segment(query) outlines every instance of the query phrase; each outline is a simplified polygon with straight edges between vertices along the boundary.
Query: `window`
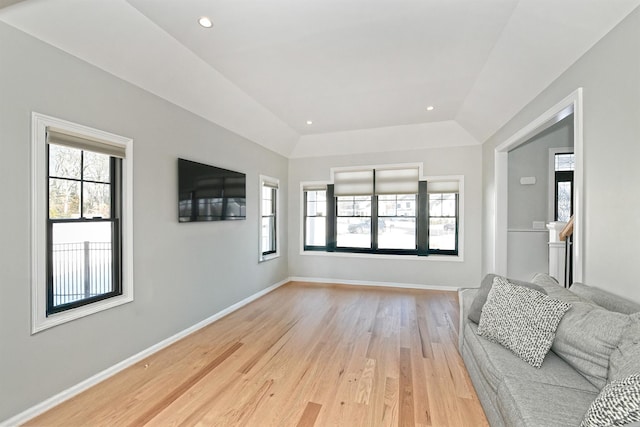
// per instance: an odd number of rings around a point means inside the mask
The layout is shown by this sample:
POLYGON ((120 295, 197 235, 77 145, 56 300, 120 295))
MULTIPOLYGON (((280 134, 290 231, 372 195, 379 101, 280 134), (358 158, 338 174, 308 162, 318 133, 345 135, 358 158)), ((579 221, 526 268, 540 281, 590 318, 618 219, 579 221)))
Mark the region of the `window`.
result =
POLYGON ((47 265, 47 314, 57 313, 122 293, 120 271, 121 259, 120 236, 121 205, 121 158, 67 145, 66 135, 49 130, 47 135, 48 141, 48 178, 47 265))
POLYGON ((327 193, 325 185, 320 186, 310 186, 304 187, 304 250, 324 250, 326 247, 326 228, 327 230, 326 209, 327 205, 326 201, 327 193))
POLYGON ((326 185, 326 190, 318 191, 312 186, 303 186, 304 214, 303 243, 304 250, 384 254, 419 255, 458 255, 459 225, 459 196, 462 177, 440 177, 431 182, 419 180, 418 168, 388 168, 351 171, 339 171, 334 173, 334 183, 326 185))
POLYGON ((133 300, 131 258, 131 175, 132 168, 130 139, 34 113, 33 162, 34 202, 32 210, 33 222, 33 255, 32 312, 34 333, 52 326, 128 302, 133 300))
POLYGON ((378 213, 378 237, 377 242, 380 249, 416 249, 417 229, 417 194, 403 194, 401 195, 381 195, 377 196, 378 213))
POLYGON ((260 240, 260 261, 264 261, 278 256, 277 228, 278 202, 278 191, 279 183, 278 179, 262 176, 260 178, 261 199, 260 206, 261 225, 260 240))
POLYGON ((554 221, 568 222, 573 213, 573 179, 575 167, 575 157, 574 153, 560 153, 554 155, 554 221))
POLYGON ((429 251, 432 253, 455 253, 457 250, 457 201, 458 195, 455 193, 430 193, 428 194, 429 200, 429 251))
POLYGON ((338 247, 365 248, 372 248, 371 237, 372 233, 371 226, 371 209, 372 205, 371 196, 338 196, 336 199, 337 212, 336 217, 336 224, 337 236, 336 243, 338 247))

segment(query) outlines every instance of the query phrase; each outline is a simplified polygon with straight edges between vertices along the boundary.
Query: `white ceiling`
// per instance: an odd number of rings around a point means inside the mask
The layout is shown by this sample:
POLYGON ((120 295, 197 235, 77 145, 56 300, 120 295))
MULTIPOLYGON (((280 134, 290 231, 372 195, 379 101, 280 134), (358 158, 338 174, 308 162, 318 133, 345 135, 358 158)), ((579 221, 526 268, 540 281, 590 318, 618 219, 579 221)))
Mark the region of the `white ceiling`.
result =
POLYGON ((487 139, 638 5, 638 0, 139 0, 28 0, 0 10, 1 20, 178 105, 284 155, 293 157, 480 143, 487 139), (215 22, 212 29, 203 29, 196 20, 205 14, 215 22))

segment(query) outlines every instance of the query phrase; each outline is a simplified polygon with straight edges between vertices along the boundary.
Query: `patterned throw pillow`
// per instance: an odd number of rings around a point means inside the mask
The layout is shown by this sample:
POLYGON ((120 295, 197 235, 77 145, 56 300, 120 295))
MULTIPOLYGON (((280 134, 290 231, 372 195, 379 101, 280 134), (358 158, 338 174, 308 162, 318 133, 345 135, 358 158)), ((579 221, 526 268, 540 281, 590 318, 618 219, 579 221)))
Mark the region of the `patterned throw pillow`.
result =
POLYGON ((552 345, 558 324, 571 305, 560 300, 549 297, 533 289, 513 285, 501 277, 495 277, 493 285, 482 311, 478 328, 478 334, 492 341, 500 344, 534 367, 539 368, 552 345))
POLYGON ((622 379, 614 381, 606 385, 588 409, 582 422, 581 427, 597 427, 619 426, 626 425, 633 422, 640 422, 640 374, 634 374, 622 379))
MULTIPOLYGON (((483 307, 486 302, 489 293, 493 285, 495 277, 500 277, 494 274, 487 274, 483 279, 479 288, 473 300, 468 312, 468 318, 478 325, 483 307)), ((503 277, 503 279, 508 280, 511 284, 528 287, 536 290, 544 294, 548 294, 544 288, 537 284, 512 279, 508 279, 503 277)))

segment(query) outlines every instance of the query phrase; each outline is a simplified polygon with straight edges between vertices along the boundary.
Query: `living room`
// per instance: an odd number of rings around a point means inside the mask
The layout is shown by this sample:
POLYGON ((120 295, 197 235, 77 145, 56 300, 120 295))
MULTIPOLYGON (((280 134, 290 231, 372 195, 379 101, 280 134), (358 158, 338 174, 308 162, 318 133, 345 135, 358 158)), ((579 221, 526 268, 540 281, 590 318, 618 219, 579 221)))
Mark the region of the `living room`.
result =
MULTIPOLYGON (((640 152, 640 1, 559 3, 556 17, 537 16, 528 32, 518 32, 519 20, 545 8, 533 0, 504 1, 492 12, 464 1, 457 7, 434 6, 464 17, 458 25, 487 20, 474 29, 491 31, 492 38, 468 48, 480 52, 471 74, 461 73, 461 56, 454 70, 434 71, 442 80, 449 74, 464 74, 466 90, 419 100, 421 111, 410 118, 392 118, 396 93, 389 89, 388 110, 381 109, 385 91, 356 99, 361 87, 341 88, 373 116, 360 118, 350 103, 332 99, 328 88, 312 88, 324 110, 313 110, 315 102, 302 103, 308 95, 301 90, 276 113, 251 96, 269 98, 277 88, 234 85, 232 61, 224 74, 207 63, 213 59, 180 43, 184 34, 166 30, 172 6, 156 10, 150 1, 78 2, 25 0, 4 2, 0 14, 0 139, 4 153, 0 175, 3 198, 2 213, 0 358, 0 419, 19 424, 51 407, 53 396, 72 397, 87 380, 123 368, 120 363, 203 326, 291 281, 448 291, 478 287, 485 273, 507 274, 507 251, 502 239, 507 226, 499 211, 502 183, 496 180, 503 146, 553 120, 545 115, 568 99, 578 107, 582 193, 577 203, 577 280, 640 303, 638 251, 640 226, 633 211, 640 208, 640 173, 634 163, 640 152), (50 128, 70 123, 129 139, 126 160, 131 208, 123 257, 132 291, 122 304, 69 321, 49 325, 39 310, 34 280, 46 266, 46 231, 38 233, 37 214, 37 180, 47 172, 33 170, 38 117, 50 128), (341 172, 386 170, 414 169, 420 182, 455 183, 457 199, 453 248, 440 253, 426 241, 426 254, 328 250, 308 250, 305 192, 336 187, 341 172), (178 158, 243 173, 246 177, 246 216, 245 220, 180 223, 178 219, 178 158), (278 186, 274 252, 264 249, 260 194, 267 180, 278 186), (501 34, 531 37, 517 43, 501 34), (525 57, 544 58, 545 63, 532 63, 525 57), (551 50, 555 38, 563 49, 551 50)), ((342 34, 340 25, 353 19, 362 26, 372 26, 393 7, 385 6, 369 22, 355 3, 323 34, 342 34)), ((337 59, 365 75, 351 54, 363 46, 378 51, 354 36, 353 47, 333 38, 337 59)), ((213 6, 198 13, 189 31, 201 42, 225 24, 212 15, 213 29, 200 28, 197 17, 216 12, 213 6)), ((430 64, 390 42, 384 49, 404 53, 386 60, 430 64)), ((377 43, 413 19, 399 12, 388 17, 393 24, 377 43)), ((315 72, 316 83, 342 76, 334 67, 315 72)), ((303 74, 323 62, 312 54, 298 65, 303 74)), ((284 86, 305 87, 304 77, 294 80, 270 75, 284 86)), ((280 9, 253 5, 259 12, 278 19, 280 9)), ((366 216, 371 227, 383 228, 373 212, 366 216)), ((285 46, 289 33, 277 28, 275 35, 285 46)), ((181 17, 198 5, 173 9, 181 17)), ((345 231, 346 238, 363 238, 363 233, 345 231)), ((278 45, 265 47, 277 60, 278 45)), ((301 27, 315 19, 312 8, 301 27)), ((417 80, 424 68, 405 78, 417 80)), ((259 31, 250 42, 260 47, 259 31)), ((387 75, 384 66, 371 72, 387 75)), ((233 55, 220 46, 220 55, 233 55)), ((434 45, 434 55, 444 48, 434 45)))

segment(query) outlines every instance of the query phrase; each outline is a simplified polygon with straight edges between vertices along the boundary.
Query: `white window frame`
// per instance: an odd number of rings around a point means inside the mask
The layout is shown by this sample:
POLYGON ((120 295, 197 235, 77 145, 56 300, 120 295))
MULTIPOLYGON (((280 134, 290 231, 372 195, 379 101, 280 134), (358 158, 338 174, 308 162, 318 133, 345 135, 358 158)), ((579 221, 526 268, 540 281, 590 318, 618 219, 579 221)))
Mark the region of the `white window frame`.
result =
POLYGON ((56 118, 32 112, 32 132, 31 187, 31 260, 32 278, 31 282, 32 318, 32 334, 71 321, 133 301, 133 140, 128 138, 56 118), (46 268, 47 252, 46 235, 48 191, 47 178, 46 131, 49 126, 90 138, 101 140, 125 149, 122 170, 122 267, 122 294, 117 296, 47 316, 47 275, 46 268))
POLYGON ((263 262, 280 257, 280 240, 279 236, 280 232, 280 181, 276 178, 264 175, 259 175, 259 211, 258 226, 259 232, 258 236, 259 256, 259 262, 263 262), (265 183, 272 183, 277 185, 275 188, 276 192, 275 215, 275 244, 276 252, 264 255, 263 254, 264 250, 262 246, 262 220, 263 214, 262 193, 265 183))

